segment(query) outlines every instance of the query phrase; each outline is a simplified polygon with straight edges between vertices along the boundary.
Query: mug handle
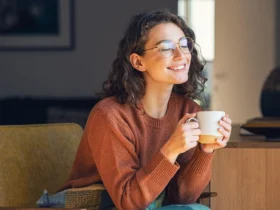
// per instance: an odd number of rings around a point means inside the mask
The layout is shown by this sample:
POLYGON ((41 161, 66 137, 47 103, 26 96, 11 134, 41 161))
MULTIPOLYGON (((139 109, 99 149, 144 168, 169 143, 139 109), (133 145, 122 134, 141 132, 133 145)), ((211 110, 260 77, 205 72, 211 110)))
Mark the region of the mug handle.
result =
POLYGON ((189 118, 187 121, 187 123, 191 122, 192 120, 196 122, 197 122, 199 121, 195 118, 189 118))

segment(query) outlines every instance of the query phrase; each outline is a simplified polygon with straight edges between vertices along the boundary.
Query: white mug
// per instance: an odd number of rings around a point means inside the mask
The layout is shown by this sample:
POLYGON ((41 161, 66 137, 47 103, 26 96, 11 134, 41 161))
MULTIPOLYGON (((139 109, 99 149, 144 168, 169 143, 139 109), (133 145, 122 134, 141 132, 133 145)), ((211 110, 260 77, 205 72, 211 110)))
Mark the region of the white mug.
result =
POLYGON ((225 116, 225 112, 221 111, 198 111, 197 114, 196 118, 190 118, 186 121, 188 122, 195 121, 199 123, 199 127, 201 131, 201 133, 199 136, 199 142, 205 144, 211 144, 216 143, 216 139, 222 139, 223 137, 221 133, 218 130, 221 126, 218 124, 221 119, 225 116))

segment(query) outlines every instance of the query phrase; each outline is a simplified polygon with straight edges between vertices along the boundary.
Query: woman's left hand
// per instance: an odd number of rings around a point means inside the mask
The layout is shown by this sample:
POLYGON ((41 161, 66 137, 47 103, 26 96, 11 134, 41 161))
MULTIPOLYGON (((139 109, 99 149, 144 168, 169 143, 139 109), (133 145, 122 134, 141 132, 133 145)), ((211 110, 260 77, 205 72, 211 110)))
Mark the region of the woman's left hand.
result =
POLYGON ((232 126, 231 127, 232 120, 230 119, 228 114, 227 114, 219 121, 219 125, 222 127, 218 130, 223 136, 223 138, 221 139, 216 139, 216 143, 214 144, 200 144, 202 150, 207 153, 211 153, 216 149, 223 148, 226 146, 231 134, 232 126))

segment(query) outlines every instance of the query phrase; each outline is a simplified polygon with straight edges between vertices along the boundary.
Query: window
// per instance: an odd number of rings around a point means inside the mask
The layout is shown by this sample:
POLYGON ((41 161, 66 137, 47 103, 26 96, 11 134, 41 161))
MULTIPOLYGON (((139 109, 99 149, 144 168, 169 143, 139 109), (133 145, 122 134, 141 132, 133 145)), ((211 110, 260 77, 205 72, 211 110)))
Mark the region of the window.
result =
POLYGON ((189 27, 195 32, 196 36, 196 44, 197 49, 205 60, 206 62, 204 73, 208 80, 204 92, 201 96, 203 100, 197 102, 201 104, 205 110, 210 108, 211 94, 211 80, 213 65, 213 61, 215 56, 214 53, 214 48, 215 44, 214 39, 215 25, 215 0, 178 0, 178 15, 182 17, 186 22, 189 27))

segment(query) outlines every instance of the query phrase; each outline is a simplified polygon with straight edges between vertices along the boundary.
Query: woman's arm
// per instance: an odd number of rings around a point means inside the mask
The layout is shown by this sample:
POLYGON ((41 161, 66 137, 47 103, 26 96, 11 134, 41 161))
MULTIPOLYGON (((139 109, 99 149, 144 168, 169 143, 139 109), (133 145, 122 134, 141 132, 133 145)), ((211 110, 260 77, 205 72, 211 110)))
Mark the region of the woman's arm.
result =
POLYGON ((211 177, 212 165, 212 161, 214 153, 210 154, 206 153, 201 150, 199 144, 197 147, 190 150, 179 156, 177 160, 179 165, 180 165, 180 169, 177 174, 173 178, 168 186, 167 195, 167 203, 174 203, 187 204, 196 202, 196 201, 205 188, 209 182, 211 177))
POLYGON ((179 166, 168 161, 159 151, 156 154, 147 165, 141 168, 140 167, 138 156, 135 150, 133 135, 126 124, 122 122, 108 112, 103 110, 95 110, 94 114, 90 116, 85 130, 88 142, 90 148, 99 173, 104 184, 114 203, 118 209, 144 209, 151 204, 165 188, 169 182, 178 170, 179 166))

